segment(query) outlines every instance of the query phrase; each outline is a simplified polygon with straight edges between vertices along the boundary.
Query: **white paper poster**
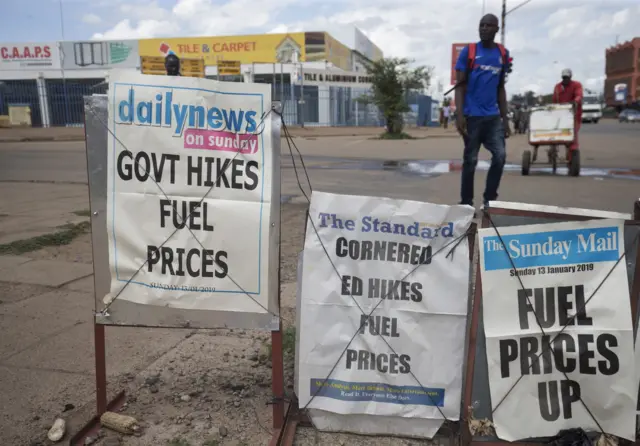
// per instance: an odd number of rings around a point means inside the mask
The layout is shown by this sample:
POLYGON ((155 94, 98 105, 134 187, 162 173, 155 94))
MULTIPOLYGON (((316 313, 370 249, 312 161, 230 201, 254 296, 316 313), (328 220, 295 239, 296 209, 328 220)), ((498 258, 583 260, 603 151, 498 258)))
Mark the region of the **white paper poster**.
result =
POLYGON ((637 392, 633 351, 633 335, 628 282, 625 259, 618 261, 624 252, 624 226, 622 220, 600 220, 498 228, 504 246, 493 227, 480 230, 480 254, 483 300, 483 314, 491 398, 497 435, 502 439, 512 441, 533 437, 553 436, 563 429, 580 427, 586 430, 604 431, 630 440, 635 439, 635 412, 637 392), (585 404, 597 421, 585 410, 585 404))
MULTIPOLYGON (((475 211, 469 206, 446 206, 403 200, 313 192, 307 229, 304 252, 301 308, 298 395, 300 406, 318 409, 341 414, 361 414, 443 420, 442 412, 450 421, 459 419, 467 310, 469 270, 469 249, 466 234, 475 211)), ((430 436, 434 435, 440 423, 436 423, 430 436)))
POLYGON ((636 385, 638 388, 636 410, 637 415, 640 415, 640 348, 638 335, 640 332, 640 330, 637 330, 635 338, 635 356, 636 378, 636 385))
POLYGON ((228 83, 192 78, 141 75, 136 73, 114 71, 109 82, 109 134, 107 217, 111 277, 111 297, 136 303, 190 309, 265 313, 273 274, 269 274, 270 258, 277 266, 277 239, 271 239, 272 171, 273 167, 270 119, 262 121, 271 107, 270 88, 267 84, 228 83))

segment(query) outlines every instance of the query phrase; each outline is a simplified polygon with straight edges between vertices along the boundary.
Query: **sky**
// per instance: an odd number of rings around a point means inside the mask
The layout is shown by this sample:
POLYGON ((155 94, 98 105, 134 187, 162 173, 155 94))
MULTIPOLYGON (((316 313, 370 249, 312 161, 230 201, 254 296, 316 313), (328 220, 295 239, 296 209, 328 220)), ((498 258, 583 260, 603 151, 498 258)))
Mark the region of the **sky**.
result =
MULTIPOLYGON (((36 42, 66 40, 107 39, 248 34, 301 31, 325 31, 347 44, 353 39, 351 25, 358 27, 383 50, 385 57, 408 57, 417 65, 426 65, 434 68, 434 89, 440 81, 446 89, 450 81, 451 44, 478 40, 477 26, 483 12, 500 16, 501 0, 152 0, 8 0, 3 6, 4 25, 0 28, 0 42, 36 42)), ((508 94, 532 90, 539 94, 550 93, 563 68, 572 68, 575 79, 581 81, 585 87, 598 91, 603 89, 605 49, 640 35, 640 0, 532 0, 506 16, 506 45, 514 59, 514 69, 508 80, 508 94)), ((507 0, 507 9, 511 10, 526 0, 507 0)))

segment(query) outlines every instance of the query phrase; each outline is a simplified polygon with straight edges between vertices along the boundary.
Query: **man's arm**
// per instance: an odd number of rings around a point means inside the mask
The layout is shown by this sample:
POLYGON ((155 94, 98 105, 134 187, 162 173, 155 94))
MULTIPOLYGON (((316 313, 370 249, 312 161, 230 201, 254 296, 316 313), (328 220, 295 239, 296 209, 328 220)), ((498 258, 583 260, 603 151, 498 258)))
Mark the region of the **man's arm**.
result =
POLYGON ((552 103, 556 104, 559 103, 559 86, 558 84, 554 86, 554 88, 552 98, 552 103))
POLYGON ((505 85, 504 73, 500 78, 498 90, 498 104, 503 123, 505 130, 505 135, 507 138, 510 134, 510 130, 508 116, 508 112, 507 97, 505 85))
POLYGON ((465 98, 468 86, 467 83, 467 68, 469 49, 468 51, 468 46, 461 51, 455 66, 456 74, 455 102, 457 111, 456 118, 457 129, 461 135, 466 135, 466 125, 464 113, 465 98))
POLYGON ((467 76, 466 71, 456 70, 456 82, 457 86, 455 90, 455 102, 457 110, 464 110, 464 103, 467 90, 467 76))
POLYGON ((575 81, 576 85, 574 91, 574 102, 578 105, 582 103, 583 97, 583 88, 581 84, 582 83, 575 81))

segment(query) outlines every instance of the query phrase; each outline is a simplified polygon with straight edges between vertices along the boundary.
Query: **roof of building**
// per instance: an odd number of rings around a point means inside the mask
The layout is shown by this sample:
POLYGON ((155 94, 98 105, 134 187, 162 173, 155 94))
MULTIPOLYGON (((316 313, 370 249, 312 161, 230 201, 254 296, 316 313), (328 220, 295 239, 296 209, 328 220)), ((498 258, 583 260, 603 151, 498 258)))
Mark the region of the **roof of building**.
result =
POLYGON ((640 47, 640 37, 639 37, 634 38, 634 39, 620 43, 612 47, 606 49, 606 53, 615 52, 630 48, 636 48, 640 47))

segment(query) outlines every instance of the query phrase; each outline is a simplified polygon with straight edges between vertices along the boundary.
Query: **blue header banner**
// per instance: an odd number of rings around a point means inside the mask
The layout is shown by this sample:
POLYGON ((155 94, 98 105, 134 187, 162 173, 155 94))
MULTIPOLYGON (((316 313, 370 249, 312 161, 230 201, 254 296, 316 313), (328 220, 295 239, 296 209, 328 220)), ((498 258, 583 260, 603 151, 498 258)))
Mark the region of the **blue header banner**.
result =
POLYGON ((424 388, 416 386, 399 386, 380 383, 362 382, 349 382, 332 379, 311 378, 310 383, 310 391, 312 395, 344 401, 359 402, 370 402, 389 403, 405 405, 417 405, 439 407, 444 407, 445 390, 440 388, 424 388))
POLYGON ((501 235, 502 242, 498 236, 483 237, 484 267, 485 271, 508 269, 531 267, 617 261, 620 255, 619 250, 619 229, 615 226, 546 232, 526 233, 511 235, 501 235))

